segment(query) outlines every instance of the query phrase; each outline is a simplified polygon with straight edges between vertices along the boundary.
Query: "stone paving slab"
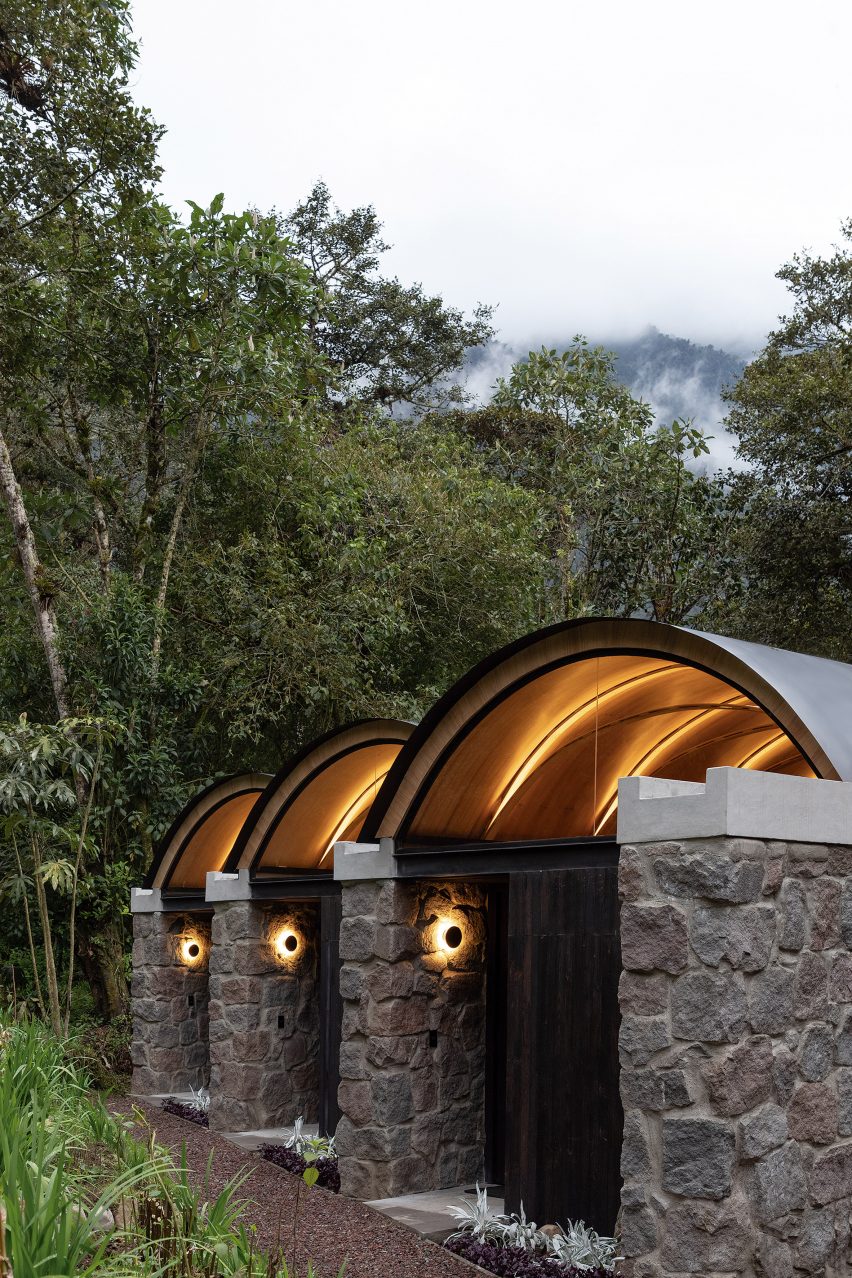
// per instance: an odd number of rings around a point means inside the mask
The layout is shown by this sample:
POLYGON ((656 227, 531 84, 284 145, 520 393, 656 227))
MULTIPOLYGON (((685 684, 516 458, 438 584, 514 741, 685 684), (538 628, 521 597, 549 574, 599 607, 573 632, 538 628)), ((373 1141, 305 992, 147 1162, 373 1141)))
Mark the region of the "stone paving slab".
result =
MULTIPOLYGON (((415 1230, 423 1236, 440 1241, 454 1231, 458 1226, 449 1209, 475 1197, 475 1188, 461 1186, 445 1190, 424 1192, 383 1199, 369 1201, 366 1205, 415 1230)), ((495 1197, 489 1194, 489 1206, 497 1213, 502 1213, 504 1209, 503 1197, 495 1197)))
MULTIPOLYGON (((217 1134, 238 1147, 247 1151, 258 1151, 263 1144, 285 1144, 292 1134, 292 1126, 283 1126, 247 1131, 221 1132, 217 1134)), ((318 1124, 304 1124, 303 1131, 305 1135, 310 1137, 318 1135, 318 1124)))

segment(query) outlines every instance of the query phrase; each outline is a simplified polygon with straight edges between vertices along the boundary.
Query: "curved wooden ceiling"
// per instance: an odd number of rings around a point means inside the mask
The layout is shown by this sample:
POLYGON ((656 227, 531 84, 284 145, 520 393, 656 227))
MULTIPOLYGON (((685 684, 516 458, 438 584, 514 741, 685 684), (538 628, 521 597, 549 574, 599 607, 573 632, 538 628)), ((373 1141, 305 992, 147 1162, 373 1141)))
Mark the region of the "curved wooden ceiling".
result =
POLYGON ((257 874, 306 870, 333 870, 332 851, 334 842, 357 839, 368 812, 391 767, 414 728, 411 724, 390 720, 369 720, 341 730, 316 742, 278 773, 244 826, 228 860, 227 870, 246 868, 257 874))
POLYGON ((190 801, 182 811, 160 844, 147 878, 147 887, 204 891, 207 871, 221 871, 247 818, 271 778, 268 774, 253 773, 230 777, 215 783, 190 801))
POLYGON ((411 844, 439 841, 503 841, 607 835, 615 832, 618 777, 644 775, 703 781, 708 767, 731 766, 837 779, 852 772, 847 725, 852 707, 852 667, 649 622, 635 621, 590 621, 551 627, 495 654, 458 683, 426 717, 395 764, 363 828, 362 838, 395 837, 411 844))

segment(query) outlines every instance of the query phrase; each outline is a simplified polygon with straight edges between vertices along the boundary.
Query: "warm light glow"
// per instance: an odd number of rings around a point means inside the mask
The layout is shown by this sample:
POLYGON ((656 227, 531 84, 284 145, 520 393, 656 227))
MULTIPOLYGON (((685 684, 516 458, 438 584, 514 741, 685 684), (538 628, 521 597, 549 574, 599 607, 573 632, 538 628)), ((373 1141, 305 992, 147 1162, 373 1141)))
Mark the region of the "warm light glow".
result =
POLYGON ((181 830, 190 825, 189 836, 174 837, 170 850, 159 869, 155 886, 168 886, 172 888, 204 888, 207 871, 221 871, 244 823, 261 793, 260 788, 252 788, 245 792, 239 793, 207 811, 200 804, 200 811, 190 811, 181 830))
POLYGON ((617 812, 617 779, 632 775, 657 776, 704 782, 708 768, 736 765, 811 775, 811 769, 787 734, 776 740, 780 727, 748 693, 701 667, 648 654, 626 652, 589 656, 562 665, 546 664, 540 675, 528 677, 516 655, 504 696, 494 695, 492 672, 449 714, 432 747, 424 749, 378 827, 379 835, 396 828, 412 845, 437 839, 519 841, 529 837, 548 838, 600 836, 611 831, 617 812))
POLYGON ((357 839, 369 808, 412 727, 393 721, 378 720, 359 723, 325 738, 299 760, 295 767, 278 778, 274 791, 268 794, 259 818, 242 849, 239 868, 252 868, 262 872, 284 868, 331 871, 335 842, 357 839))
MULTIPOLYGON (((630 777, 637 775, 650 775, 658 759, 670 751, 673 743, 688 735, 695 725, 713 715, 729 709, 743 709, 760 714, 759 710, 742 694, 737 694, 715 706, 705 706, 675 729, 664 735, 631 766, 623 775, 630 777)), ((613 791, 605 802, 603 815, 597 822, 594 829, 594 836, 599 835, 616 810, 618 799, 617 782, 613 791)))
POLYGON ((451 919, 442 921, 439 926, 439 942, 440 948, 449 953, 456 951, 461 946, 463 939, 463 933, 461 927, 451 919))
POLYGON ((336 842, 340 840, 343 834, 358 816, 365 815, 382 782, 387 774, 387 770, 379 775, 359 794, 355 800, 347 809, 335 827, 334 831, 318 863, 320 867, 332 851, 336 842))
POLYGON ((777 749, 783 742, 789 748, 790 744, 789 739, 784 732, 779 732, 767 742, 747 754, 736 766, 745 769, 760 770, 757 760, 763 755, 777 749))
POLYGON ((281 961, 291 961, 298 954, 301 944, 300 938, 288 924, 279 930, 275 937, 273 942, 276 955, 281 961))
POLYGON ((181 942, 180 951, 181 957, 186 964, 192 966, 200 962, 203 955, 203 944, 197 936, 191 935, 183 938, 181 942))
POLYGON ((621 695, 624 690, 632 685, 665 674, 676 667, 670 665, 663 665, 622 681, 590 698, 559 721, 533 748, 516 771, 505 789, 497 807, 485 830, 486 837, 512 799, 543 760, 558 747, 558 742, 585 717, 598 713, 601 707, 621 695))

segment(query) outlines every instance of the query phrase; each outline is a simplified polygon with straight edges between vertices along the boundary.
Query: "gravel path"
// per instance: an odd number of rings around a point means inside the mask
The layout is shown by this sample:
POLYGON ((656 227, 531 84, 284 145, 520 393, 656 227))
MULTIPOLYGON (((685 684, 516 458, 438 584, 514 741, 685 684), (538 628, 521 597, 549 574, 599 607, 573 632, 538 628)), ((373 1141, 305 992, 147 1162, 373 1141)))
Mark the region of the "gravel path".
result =
MULTIPOLYGON (((312 1260, 318 1278, 335 1278, 345 1260, 345 1278, 472 1278, 481 1271, 422 1238, 418 1234, 360 1202, 314 1187, 300 1187, 300 1216, 295 1248, 298 1278, 305 1278, 308 1259, 312 1260)), ((213 1198, 227 1181, 245 1168, 251 1173, 238 1195, 246 1201, 243 1222, 256 1225, 259 1248, 273 1252, 280 1243, 291 1266, 294 1253, 293 1224, 298 1178, 195 1124, 166 1113, 154 1105, 139 1103, 160 1143, 179 1155, 183 1145, 192 1178, 202 1180, 209 1156, 213 1153, 210 1187, 213 1198)), ((133 1100, 113 1097, 109 1103, 114 1114, 131 1115, 133 1100)))

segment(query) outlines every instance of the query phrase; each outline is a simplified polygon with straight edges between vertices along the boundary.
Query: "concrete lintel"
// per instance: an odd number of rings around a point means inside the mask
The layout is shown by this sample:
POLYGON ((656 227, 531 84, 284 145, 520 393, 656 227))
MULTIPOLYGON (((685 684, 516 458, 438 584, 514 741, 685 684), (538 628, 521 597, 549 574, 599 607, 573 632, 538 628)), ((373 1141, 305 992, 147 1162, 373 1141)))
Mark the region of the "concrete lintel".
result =
POLYGON ((394 839, 382 838, 376 843, 339 842, 334 845, 334 879, 341 881, 359 881, 381 879, 392 879, 398 877, 395 855, 394 839))
POLYGON ((132 887, 130 894, 130 909, 132 914, 140 913, 155 913, 162 912, 163 907, 162 902, 161 890, 157 888, 148 889, 139 887, 132 887))
POLYGON ((640 777, 622 778, 619 782, 617 838, 621 844, 725 836, 807 843, 852 844, 852 784, 726 767, 708 769, 705 784, 640 777))
POLYGON ((234 873, 228 873, 212 871, 206 873, 205 902, 222 902, 248 900, 252 895, 248 869, 241 869, 234 873))

